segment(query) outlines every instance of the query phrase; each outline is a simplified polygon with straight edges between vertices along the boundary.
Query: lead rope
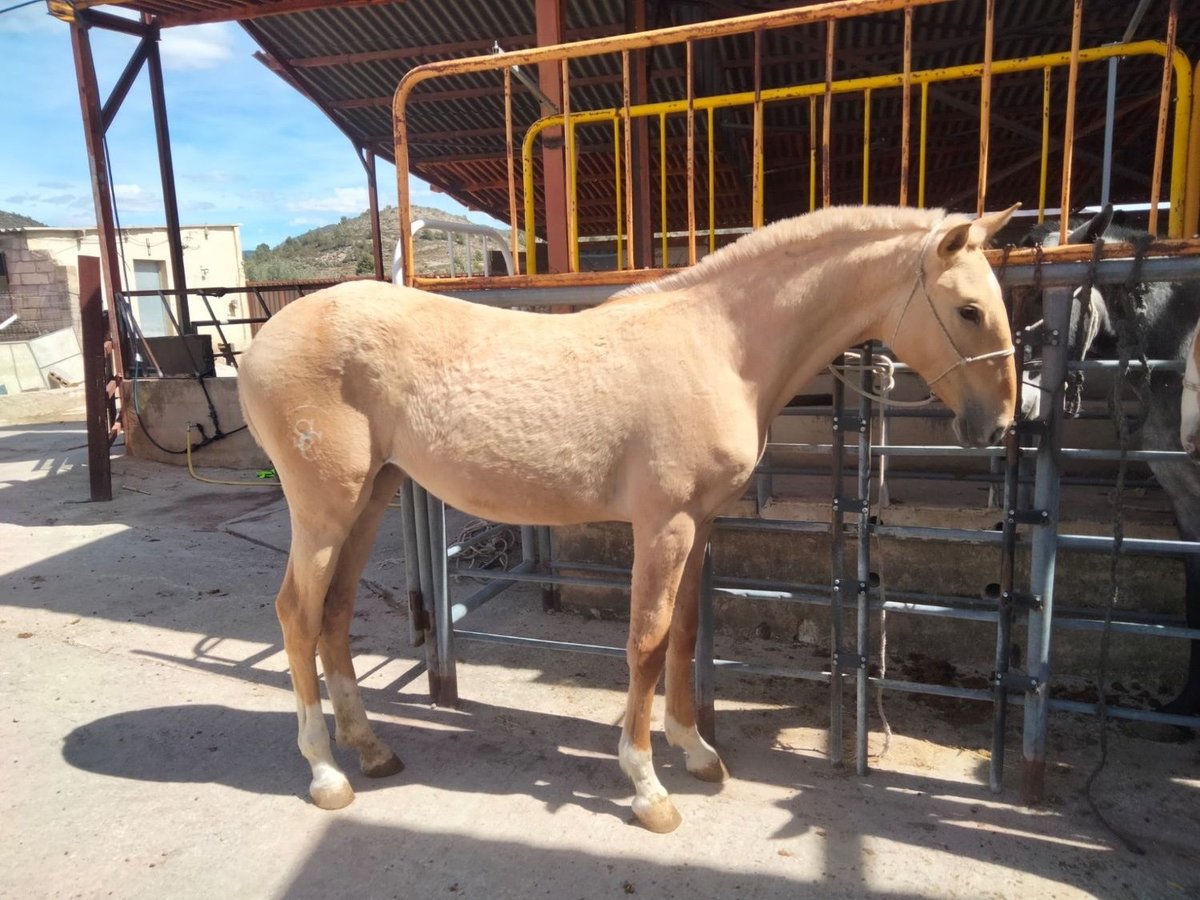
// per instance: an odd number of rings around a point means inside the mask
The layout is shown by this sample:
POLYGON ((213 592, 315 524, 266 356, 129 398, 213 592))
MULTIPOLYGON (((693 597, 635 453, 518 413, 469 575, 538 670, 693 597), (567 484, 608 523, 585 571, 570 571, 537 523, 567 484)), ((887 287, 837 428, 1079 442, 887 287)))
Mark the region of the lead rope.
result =
MULTIPOLYGON (((1107 674, 1113 613, 1120 595, 1119 564, 1124 535, 1124 514, 1123 497, 1125 486, 1130 427, 1124 408, 1123 393, 1130 357, 1131 342, 1136 341, 1139 357, 1145 362, 1139 321, 1140 303, 1131 303, 1130 299, 1138 280, 1145 247, 1138 244, 1133 267, 1125 283, 1115 292, 1121 309, 1117 324, 1118 338, 1118 367, 1109 398, 1110 410, 1117 432, 1119 444, 1119 462, 1114 497, 1113 546, 1109 562, 1110 589, 1105 608, 1097 678, 1100 757, 1085 783, 1085 798, 1094 815, 1129 851, 1137 855, 1144 855, 1146 851, 1127 834, 1113 824, 1101 811, 1092 793, 1094 784, 1106 765, 1108 757, 1108 721, 1107 674)), ((1098 251, 1093 257, 1092 270, 1100 256, 1098 251)), ((1103 241, 1097 238, 1097 247, 1102 247, 1103 241)), ((1148 378, 1148 369, 1142 369, 1148 378)))

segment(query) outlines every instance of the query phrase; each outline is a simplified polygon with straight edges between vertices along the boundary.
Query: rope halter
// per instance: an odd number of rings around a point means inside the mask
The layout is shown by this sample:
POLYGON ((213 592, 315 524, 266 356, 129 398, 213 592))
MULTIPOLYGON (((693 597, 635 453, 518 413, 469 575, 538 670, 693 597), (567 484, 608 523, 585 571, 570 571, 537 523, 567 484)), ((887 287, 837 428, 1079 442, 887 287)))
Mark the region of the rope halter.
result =
POLYGON ((895 340, 910 305, 919 288, 924 296, 934 317, 958 359, 934 378, 926 381, 927 385, 931 387, 955 370, 972 363, 1004 358, 1014 355, 1016 347, 1012 346, 973 356, 966 356, 961 352, 934 303, 927 287, 924 261, 927 252, 936 234, 940 221, 932 227, 922 243, 917 262, 917 275, 912 289, 897 320, 889 345, 894 349, 895 340))

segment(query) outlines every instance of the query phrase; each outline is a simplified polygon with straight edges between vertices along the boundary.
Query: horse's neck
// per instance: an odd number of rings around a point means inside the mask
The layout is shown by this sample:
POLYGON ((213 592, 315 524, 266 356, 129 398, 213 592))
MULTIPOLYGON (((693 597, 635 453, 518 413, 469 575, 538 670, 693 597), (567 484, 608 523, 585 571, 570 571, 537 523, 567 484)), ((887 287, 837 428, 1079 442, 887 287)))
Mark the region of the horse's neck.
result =
POLYGON ((761 420, 769 422, 798 390, 848 346, 882 334, 882 323, 914 283, 907 275, 898 279, 898 272, 909 273, 909 251, 898 255, 899 243, 893 239, 865 245, 848 241, 819 248, 777 248, 758 260, 728 269, 706 287, 724 308, 736 336, 737 368, 755 396, 761 420))

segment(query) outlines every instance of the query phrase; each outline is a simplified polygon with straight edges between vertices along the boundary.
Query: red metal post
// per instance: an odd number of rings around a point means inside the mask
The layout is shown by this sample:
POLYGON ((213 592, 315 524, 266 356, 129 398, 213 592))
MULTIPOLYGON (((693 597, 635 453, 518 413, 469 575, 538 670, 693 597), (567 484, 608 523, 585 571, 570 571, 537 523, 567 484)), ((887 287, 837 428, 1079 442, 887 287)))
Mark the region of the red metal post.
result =
POLYGON ((184 262, 182 240, 164 89, 161 61, 156 33, 148 48, 147 63, 159 160, 165 217, 172 274, 171 281, 175 292, 176 310, 180 329, 185 334, 192 332, 184 262))
MULTIPOLYGON (((629 129, 630 133, 626 163, 632 179, 632 195, 628 213, 632 226, 627 238, 627 245, 636 266, 653 268, 655 264, 654 231, 650 195, 650 177, 649 120, 643 116, 630 121, 629 129)), ((649 76, 648 53, 642 49, 629 52, 629 105, 647 104, 649 96, 648 85, 649 76)), ((625 33, 648 31, 648 24, 645 0, 625 0, 625 33)))
POLYGON ((88 468, 92 501, 112 501, 108 407, 105 344, 107 338, 104 313, 100 261, 97 257, 82 257, 78 258, 80 315, 86 406, 86 416, 88 439, 88 468))
POLYGON ((368 185, 369 216, 370 222, 375 276, 376 280, 385 281, 390 279, 385 276, 383 254, 376 171, 376 157, 373 151, 361 145, 356 145, 356 151, 367 175, 368 185))
POLYGON ((122 288, 122 273, 118 251, 113 201, 111 190, 101 113, 101 108, 91 47, 86 26, 74 21, 70 27, 85 138, 91 176, 101 256, 101 268, 105 290, 104 298, 109 312, 109 325, 113 356, 114 376, 119 384, 124 373, 122 335, 118 317, 115 313, 114 293, 122 288))
MULTIPOLYGON (((546 129, 542 137, 543 183, 547 252, 547 271, 551 273, 568 272, 570 261, 568 234, 566 184, 566 166, 563 129, 546 129)), ((559 44, 563 40, 562 13, 562 0, 536 0, 536 33, 539 46, 559 44)), ((563 99, 560 67, 556 62, 539 63, 539 86, 544 94, 561 109, 563 99)))

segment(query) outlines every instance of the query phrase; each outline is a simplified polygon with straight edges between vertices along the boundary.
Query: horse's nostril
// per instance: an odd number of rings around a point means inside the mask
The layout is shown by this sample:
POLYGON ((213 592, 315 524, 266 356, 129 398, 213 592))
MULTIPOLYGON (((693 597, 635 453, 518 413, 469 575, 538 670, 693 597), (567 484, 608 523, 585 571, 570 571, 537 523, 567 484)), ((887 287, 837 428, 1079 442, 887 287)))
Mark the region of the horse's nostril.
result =
POLYGON ((991 446, 1002 444, 1007 428, 1004 426, 999 426, 993 431, 989 437, 988 444, 991 446))

